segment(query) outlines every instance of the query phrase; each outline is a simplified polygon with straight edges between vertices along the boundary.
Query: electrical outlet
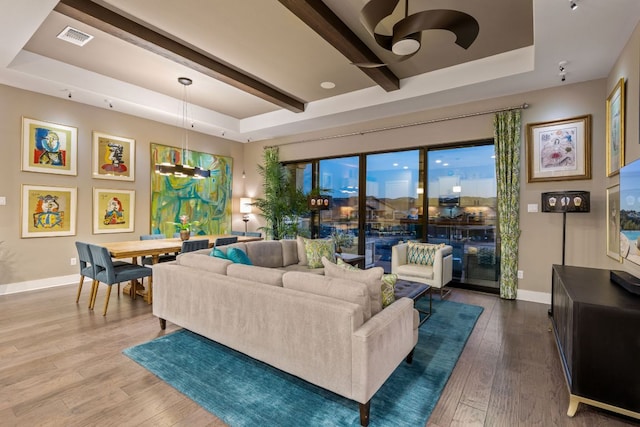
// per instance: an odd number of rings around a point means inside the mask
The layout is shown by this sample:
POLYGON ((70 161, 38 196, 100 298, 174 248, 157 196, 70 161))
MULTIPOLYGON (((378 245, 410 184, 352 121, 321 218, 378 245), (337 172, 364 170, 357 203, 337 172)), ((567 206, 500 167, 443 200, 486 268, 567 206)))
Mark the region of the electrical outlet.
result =
POLYGON ((519 279, 523 279, 524 275, 523 270, 518 270, 517 273, 517 278, 519 279))
POLYGON ((70 258, 70 264, 71 266, 75 266, 77 263, 77 259, 75 258, 70 258))

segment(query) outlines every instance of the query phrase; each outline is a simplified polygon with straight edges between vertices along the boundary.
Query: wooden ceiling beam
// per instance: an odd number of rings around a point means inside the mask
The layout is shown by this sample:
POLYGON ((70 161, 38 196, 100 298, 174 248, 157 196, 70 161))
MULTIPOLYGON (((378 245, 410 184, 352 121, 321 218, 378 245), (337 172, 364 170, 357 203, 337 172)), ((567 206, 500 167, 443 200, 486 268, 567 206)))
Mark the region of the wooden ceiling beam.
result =
POLYGON ((303 112, 305 108, 305 102, 295 98, 242 71, 225 64, 220 60, 208 55, 194 47, 181 41, 175 40, 95 3, 87 0, 61 0, 54 10, 109 34, 223 82, 229 85, 293 112, 303 112))
MULTIPOLYGON (((353 31, 321 0, 280 0, 278 1, 339 51, 351 62, 355 64, 362 63, 383 63, 353 31)), ((386 66, 371 68, 359 68, 380 86, 387 91, 399 90, 399 78, 386 66)))

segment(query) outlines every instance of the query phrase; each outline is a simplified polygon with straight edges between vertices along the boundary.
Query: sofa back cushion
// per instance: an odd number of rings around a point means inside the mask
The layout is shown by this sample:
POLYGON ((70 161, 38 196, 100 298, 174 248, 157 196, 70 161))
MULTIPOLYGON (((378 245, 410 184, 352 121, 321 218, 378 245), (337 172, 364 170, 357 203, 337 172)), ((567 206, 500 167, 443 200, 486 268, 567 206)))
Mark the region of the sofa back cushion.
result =
POLYGON ((278 268, 283 266, 282 246, 280 241, 272 240, 266 241, 248 242, 246 245, 246 252, 254 265, 263 267, 274 268, 278 268))
POLYGON ((298 249, 297 240, 291 239, 284 239, 279 241, 282 246, 282 266, 284 267, 296 264, 298 264, 299 260, 298 255, 298 249))
POLYGON ((257 282, 279 287, 283 287, 283 277, 285 271, 272 268, 245 265, 243 264, 232 264, 227 267, 226 272, 227 276, 239 278, 253 282, 257 282))
POLYGON ((378 313, 382 310, 381 280, 385 270, 381 267, 376 267, 364 270, 348 270, 337 265, 326 258, 322 258, 322 262, 324 266, 324 272, 325 276, 329 277, 355 281, 366 284, 369 290, 369 294, 371 301, 371 314, 374 315, 378 313))
POLYGON ((283 279, 283 287, 317 295, 325 296, 349 302, 356 304, 362 308, 365 323, 371 316, 371 301, 368 288, 364 283, 353 281, 327 277, 311 273, 292 271, 284 274, 283 279))
POLYGON ((214 273, 225 275, 228 265, 232 264, 232 261, 215 257, 209 256, 210 250, 205 250, 185 253, 177 256, 176 260, 177 264, 185 266, 199 269, 214 273))

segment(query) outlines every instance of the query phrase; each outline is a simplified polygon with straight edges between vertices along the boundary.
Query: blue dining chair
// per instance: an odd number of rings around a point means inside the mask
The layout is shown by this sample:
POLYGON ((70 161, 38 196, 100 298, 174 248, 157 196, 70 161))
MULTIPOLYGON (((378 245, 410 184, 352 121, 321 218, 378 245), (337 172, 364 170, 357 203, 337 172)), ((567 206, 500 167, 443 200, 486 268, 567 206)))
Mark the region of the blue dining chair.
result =
MULTIPOLYGON (((132 280, 143 279, 152 275, 152 269, 140 265, 129 263, 122 263, 121 265, 115 266, 107 249, 101 246, 89 244, 89 247, 93 261, 95 275, 92 290, 90 308, 94 309, 99 283, 103 283, 108 285, 103 314, 104 316, 107 312, 112 285, 132 280)), ((132 291, 135 297, 135 287, 132 291)))
POLYGON ((245 234, 245 232, 243 231, 232 230, 230 234, 232 235, 239 236, 244 236, 245 234))
POLYGON ((209 249, 209 239, 198 239, 196 240, 187 240, 182 242, 181 253, 189 252, 198 250, 203 249, 209 249))
POLYGON ((219 237, 215 239, 214 247, 216 247, 237 243, 238 239, 238 236, 235 236, 231 237, 219 237))
MULTIPOLYGON (((81 293, 85 277, 95 280, 94 266, 89 244, 84 242, 76 241, 75 243, 78 254, 78 262, 80 270, 80 279, 77 294, 76 302, 78 304, 81 293)), ((114 266, 122 265, 127 263, 121 261, 114 261, 114 266)))
MULTIPOLYGON (((167 235, 163 234, 146 234, 144 235, 140 235, 140 240, 152 240, 165 239, 167 235)), ((165 262, 174 261, 176 258, 176 254, 163 254, 159 256, 158 262, 165 262)), ((148 256, 141 258, 141 264, 147 266, 153 266, 153 258, 148 256)))
POLYGON ((248 231, 244 233, 245 236, 250 237, 262 237, 262 233, 260 232, 254 232, 248 231))

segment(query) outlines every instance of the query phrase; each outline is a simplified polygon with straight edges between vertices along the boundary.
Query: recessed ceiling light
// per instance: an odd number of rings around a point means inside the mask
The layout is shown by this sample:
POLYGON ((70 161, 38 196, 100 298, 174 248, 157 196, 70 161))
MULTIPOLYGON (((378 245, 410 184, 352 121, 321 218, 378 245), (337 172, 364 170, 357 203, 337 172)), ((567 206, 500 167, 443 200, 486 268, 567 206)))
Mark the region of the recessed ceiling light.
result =
POLYGON ((393 163, 393 166, 396 167, 400 164, 397 163, 393 163))
POLYGON ((443 166, 447 166, 450 164, 447 163, 443 163, 443 166))
POLYGON ((404 170, 408 169, 408 166, 403 166, 403 169, 406 169, 404 170))
POLYGON ((324 82, 323 82, 319 85, 324 89, 332 89, 336 86, 334 82, 326 81, 324 82))
POLYGON ((438 164, 442 162, 442 160, 438 160, 440 159, 434 161, 436 162, 434 163, 438 164))

